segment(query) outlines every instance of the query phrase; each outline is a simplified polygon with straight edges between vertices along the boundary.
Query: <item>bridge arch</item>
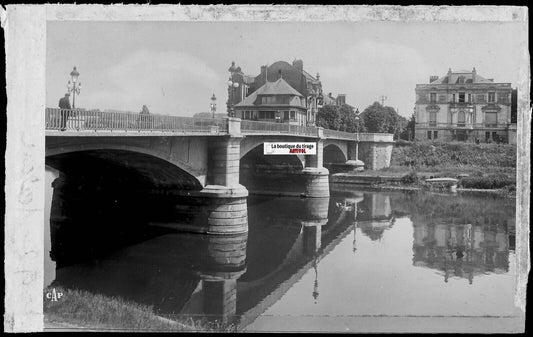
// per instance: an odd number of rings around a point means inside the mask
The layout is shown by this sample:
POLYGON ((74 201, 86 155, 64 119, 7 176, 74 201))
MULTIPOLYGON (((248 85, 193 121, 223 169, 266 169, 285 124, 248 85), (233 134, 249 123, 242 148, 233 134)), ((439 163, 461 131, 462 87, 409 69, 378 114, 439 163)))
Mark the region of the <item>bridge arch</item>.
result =
POLYGON ((144 188, 167 188, 183 190, 202 190, 202 184, 199 179, 180 166, 150 152, 142 149, 140 151, 119 149, 111 147, 98 148, 92 149, 84 148, 83 150, 70 148, 53 151, 48 151, 45 160, 47 165, 64 173, 69 176, 98 178, 97 175, 108 176, 119 181, 127 182, 128 178, 138 186, 144 188))
MULTIPOLYGON (((182 176, 188 176, 189 182, 196 187, 205 185, 205 179, 207 171, 206 165, 203 167, 195 167, 201 165, 194 165, 181 160, 175 156, 171 156, 167 148, 163 146, 146 146, 146 144, 131 142, 125 143, 119 142, 97 141, 74 141, 70 138, 68 142, 47 141, 46 150, 46 154, 47 162, 52 162, 49 158, 65 158, 68 156, 85 153, 94 156, 94 152, 98 152, 102 154, 106 152, 112 154, 118 155, 117 160, 121 158, 125 159, 130 166, 139 168, 140 165, 135 165, 138 159, 143 159, 143 164, 146 164, 146 159, 151 158, 155 165, 163 169, 164 172, 174 171, 174 175, 179 173, 182 176)), ((151 174, 155 177, 159 174, 157 170, 152 170, 151 174)))
POLYGON ((244 159, 252 158, 249 155, 253 152, 253 157, 263 157, 262 160, 268 162, 274 163, 283 162, 302 167, 305 167, 305 157, 302 155, 281 155, 263 156, 263 146, 264 142, 303 142, 304 140, 298 137, 283 136, 278 138, 268 137, 246 137, 241 141, 240 158, 242 163, 244 159), (298 163, 295 159, 296 159, 300 162, 298 163))
POLYGON ((340 163, 344 163, 348 160, 347 147, 346 141, 342 143, 333 141, 326 141, 324 145, 324 163, 327 164, 334 163, 338 164, 340 163))

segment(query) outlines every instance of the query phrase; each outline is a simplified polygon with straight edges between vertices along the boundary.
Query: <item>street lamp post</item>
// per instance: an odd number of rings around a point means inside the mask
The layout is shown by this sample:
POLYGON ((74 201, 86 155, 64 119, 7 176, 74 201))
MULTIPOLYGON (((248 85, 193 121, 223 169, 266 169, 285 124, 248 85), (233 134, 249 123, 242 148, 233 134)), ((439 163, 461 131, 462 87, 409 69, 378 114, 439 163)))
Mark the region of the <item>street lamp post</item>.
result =
POLYGON ((210 106, 212 114, 212 118, 214 119, 215 118, 216 106, 216 97, 214 93, 213 92, 213 96, 211 98, 211 102, 210 106))
POLYGON ((234 91, 239 87, 239 83, 234 79, 234 74, 241 69, 235 67, 235 62, 233 61, 231 66, 228 70, 230 73, 230 77, 228 81, 229 98, 228 101, 229 101, 228 108, 228 113, 229 117, 234 117, 234 91))
POLYGON ((67 92, 72 92, 73 96, 73 103, 72 108, 75 109, 75 100, 76 94, 80 95, 81 87, 81 82, 78 82, 79 73, 76 68, 76 66, 74 66, 72 71, 70 74, 72 82, 69 80, 67 86, 67 92))
POLYGON ((356 130, 356 159, 355 159, 357 162, 358 158, 358 147, 359 143, 360 125, 360 118, 359 114, 360 114, 358 109, 357 108, 355 112, 356 130))

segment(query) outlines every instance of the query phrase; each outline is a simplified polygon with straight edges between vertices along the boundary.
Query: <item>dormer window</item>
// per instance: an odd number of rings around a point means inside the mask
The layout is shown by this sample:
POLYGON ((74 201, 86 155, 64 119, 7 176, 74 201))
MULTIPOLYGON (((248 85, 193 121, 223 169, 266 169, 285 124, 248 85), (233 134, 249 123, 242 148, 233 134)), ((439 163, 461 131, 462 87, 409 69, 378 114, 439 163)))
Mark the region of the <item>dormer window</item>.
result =
POLYGON ((463 76, 459 76, 457 82, 459 84, 464 84, 465 82, 465 77, 463 76))

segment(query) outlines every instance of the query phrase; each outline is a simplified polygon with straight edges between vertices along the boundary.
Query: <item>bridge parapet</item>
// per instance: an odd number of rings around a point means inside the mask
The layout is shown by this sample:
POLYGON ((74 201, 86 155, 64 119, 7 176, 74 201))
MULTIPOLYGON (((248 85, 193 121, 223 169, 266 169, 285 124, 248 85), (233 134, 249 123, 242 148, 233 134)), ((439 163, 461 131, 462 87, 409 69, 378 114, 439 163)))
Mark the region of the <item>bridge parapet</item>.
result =
POLYGON ((197 134, 210 134, 219 135, 228 133, 228 119, 217 119, 185 117, 151 114, 144 114, 125 112, 112 112, 96 110, 46 108, 45 122, 46 120, 46 130, 57 130, 66 129, 81 132, 109 131, 164 132, 171 132, 197 134))
POLYGON ((246 120, 241 120, 241 132, 244 134, 249 134, 260 135, 264 134, 269 135, 275 134, 286 135, 298 135, 312 137, 318 137, 318 128, 298 125, 294 125, 286 123, 276 123, 256 121, 246 120))
POLYGON ((362 142, 394 142, 393 138, 393 134, 387 133, 353 133, 335 130, 324 129, 324 135, 326 139, 333 139, 350 140, 362 142))

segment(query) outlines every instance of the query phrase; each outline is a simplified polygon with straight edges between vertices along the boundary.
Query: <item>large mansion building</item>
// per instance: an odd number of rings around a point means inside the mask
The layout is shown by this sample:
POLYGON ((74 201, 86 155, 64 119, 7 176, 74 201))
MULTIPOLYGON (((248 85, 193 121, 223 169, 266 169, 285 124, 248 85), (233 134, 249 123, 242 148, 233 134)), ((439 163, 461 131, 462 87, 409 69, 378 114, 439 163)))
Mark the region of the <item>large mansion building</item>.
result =
POLYGON ((431 76, 428 84, 416 84, 415 127, 415 140, 448 140, 491 142, 495 141, 516 143, 516 123, 511 122, 511 102, 512 90, 511 83, 497 83, 492 79, 485 78, 477 74, 475 68, 471 71, 454 71, 450 69, 445 76, 431 76))
POLYGON ((261 66, 259 74, 255 76, 245 75, 240 68, 232 64, 233 74, 233 80, 239 83, 238 89, 233 92, 230 91, 228 104, 232 106, 236 117, 246 120, 252 120, 285 123, 301 125, 315 125, 318 111, 324 104, 332 104, 345 101, 345 95, 341 95, 333 101, 333 97, 324 97, 320 77, 318 73, 314 76, 303 69, 303 60, 294 60, 291 64, 284 61, 278 61, 270 65, 261 66))

